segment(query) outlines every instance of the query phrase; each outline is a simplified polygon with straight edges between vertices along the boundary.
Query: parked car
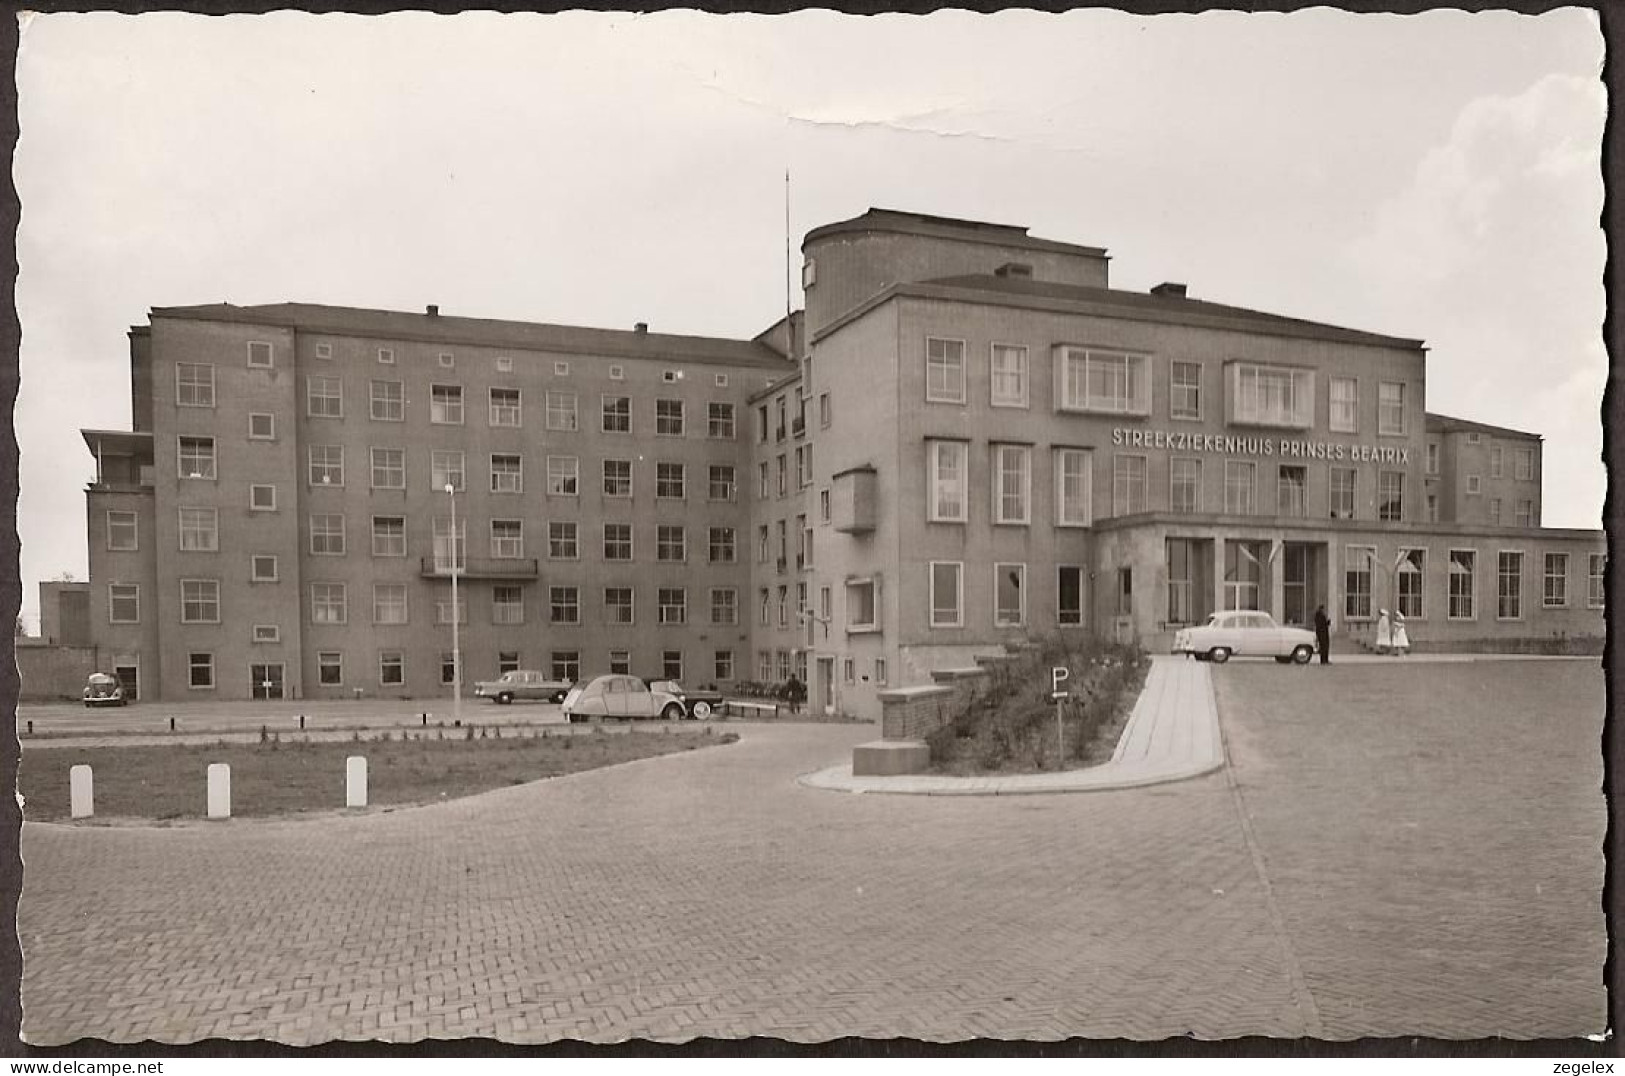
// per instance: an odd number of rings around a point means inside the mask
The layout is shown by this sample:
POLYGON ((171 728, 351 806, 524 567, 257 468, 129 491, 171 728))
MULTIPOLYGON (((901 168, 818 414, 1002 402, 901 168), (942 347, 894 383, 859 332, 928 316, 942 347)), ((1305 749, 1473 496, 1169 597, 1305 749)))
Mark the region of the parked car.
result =
POLYGON ((83 699, 85 707, 104 706, 125 706, 128 701, 123 685, 117 675, 97 672, 88 676, 83 692, 83 699))
POLYGON ((506 673, 494 681, 482 681, 475 684, 474 694, 476 698, 488 698, 501 705, 505 705, 517 700, 534 700, 552 702, 561 702, 572 687, 572 683, 546 678, 541 672, 532 670, 514 670, 506 673))
POLYGON ((570 690, 563 702, 562 710, 570 722, 582 722, 597 718, 616 720, 628 720, 660 717, 670 720, 681 719, 687 711, 682 699, 666 691, 653 690, 640 678, 621 675, 603 675, 579 684, 570 690))
POLYGON ((716 690, 689 688, 674 680, 657 680, 649 682, 650 691, 662 691, 677 697, 686 706, 686 716, 695 719, 707 719, 724 700, 722 693, 716 690))
POLYGON ((1316 643, 1313 633, 1302 629, 1279 625, 1269 613, 1258 611, 1231 610, 1212 613, 1204 624, 1176 631, 1172 649, 1173 653, 1187 653, 1197 658, 1221 663, 1233 656, 1269 656, 1281 663, 1307 664, 1315 653, 1316 643))

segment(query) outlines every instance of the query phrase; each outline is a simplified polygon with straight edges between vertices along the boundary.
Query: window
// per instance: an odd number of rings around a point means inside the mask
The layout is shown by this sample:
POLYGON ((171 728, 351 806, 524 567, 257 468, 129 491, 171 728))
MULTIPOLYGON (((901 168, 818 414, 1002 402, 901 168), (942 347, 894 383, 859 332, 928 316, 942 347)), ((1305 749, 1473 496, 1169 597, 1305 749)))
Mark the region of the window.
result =
POLYGON ((499 676, 508 672, 517 671, 521 668, 520 653, 516 651, 499 651, 498 658, 498 672, 499 676))
POLYGON ((319 359, 331 359, 333 356, 332 345, 328 343, 319 343, 315 345, 315 356, 319 359))
POLYGON ((251 367, 268 368, 273 366, 273 355, 272 344, 268 342, 250 341, 247 345, 247 365, 251 367))
POLYGON ((778 562, 781 569, 787 564, 787 521, 779 520, 776 525, 778 553, 778 562))
POLYGON ((657 462, 656 497, 660 499, 684 499, 686 490, 686 466, 680 463, 657 462))
POLYGON ((1534 450, 1529 448, 1517 448, 1514 456, 1515 464, 1515 479, 1521 481, 1529 481, 1534 479, 1534 450))
MULTIPOLYGON (((137 513, 133 511, 109 510, 105 512, 106 548, 111 551, 132 551, 138 549, 137 513)), ((184 539, 181 547, 185 549, 184 539)), ((182 509, 183 514, 188 510, 182 509)))
POLYGON ((452 624, 454 615, 457 624, 463 625, 468 623, 467 604, 467 596, 460 593, 454 604, 449 598, 436 600, 436 623, 442 625, 452 624))
POLYGON ((819 491, 819 524, 829 524, 832 518, 831 513, 831 490, 826 488, 819 491))
POLYGON ((1146 356, 1079 348, 1063 348, 1056 368, 1057 386, 1057 410, 1143 415, 1149 414, 1150 376, 1146 356))
POLYGON ((686 529, 680 525, 659 524, 657 528, 657 562, 686 562, 686 529))
POLYGON ((313 514, 309 517, 310 537, 310 553, 320 555, 343 555, 346 550, 344 518, 343 514, 313 514))
POLYGON ((819 395, 819 411, 821 428, 829 428, 832 421, 832 414, 830 394, 826 392, 819 395))
POLYGON ((1489 455, 1489 476, 1493 479, 1502 478, 1504 473, 1503 458, 1503 449, 1499 444, 1491 447, 1489 455))
POLYGON ((962 586, 963 565, 959 562, 934 562, 929 563, 930 601, 930 626, 935 627, 957 627, 963 623, 962 586))
POLYGON ((1403 521, 1404 481, 1405 476, 1403 472, 1383 471, 1378 474, 1378 520, 1383 521, 1403 521))
POLYGON ((1547 552, 1544 557, 1544 574, 1543 607, 1562 607, 1568 605, 1567 584, 1569 561, 1568 554, 1559 552, 1547 552))
POLYGON ((431 384, 430 413, 430 423, 461 425, 464 420, 462 386, 431 384))
POLYGON ((1291 517, 1303 517, 1306 513, 1307 468, 1302 466, 1293 466, 1283 465, 1279 467, 1278 482, 1277 515, 1291 517))
POLYGON ((1061 565, 1057 571, 1057 623, 1062 626, 1076 626, 1083 624, 1083 599, 1084 569, 1079 566, 1061 565))
POLYGON ((777 588, 777 623, 780 628, 785 628, 788 624, 788 587, 780 584, 777 588))
POLYGON ((344 486, 344 471, 343 446, 311 445, 309 449, 309 481, 312 486, 344 486))
POLYGON ((1116 616, 1121 617, 1131 616, 1133 611, 1133 571, 1131 567, 1124 566, 1117 569, 1116 576, 1115 601, 1114 610, 1116 616))
POLYGON ((524 611, 523 588, 516 585, 494 585, 492 593, 492 622, 496 625, 519 625, 524 623, 524 611))
POLYGON ((1057 449, 1055 453, 1056 503, 1056 526, 1088 527, 1092 518, 1091 492, 1092 478, 1091 454, 1083 449, 1057 449))
POLYGON ((713 673, 715 681, 730 681, 734 679, 734 653, 730 650, 719 650, 714 652, 713 673))
POLYGON ((686 588, 658 588, 658 623, 665 625, 680 625, 686 623, 686 588))
POLYGON ((1223 607, 1228 610, 1255 610, 1259 608, 1259 598, 1263 583, 1262 549, 1268 543, 1237 541, 1225 541, 1224 549, 1223 607))
POLYGON ((1447 617, 1451 619, 1472 619, 1476 616, 1475 607, 1475 584, 1476 552, 1472 550, 1450 550, 1449 557, 1447 617))
POLYGON ((195 552, 215 552, 218 548, 218 510, 213 508, 180 508, 178 512, 179 518, 179 547, 182 551, 195 552))
POLYGON ((1481 476, 1474 474, 1466 476, 1466 493, 1470 496, 1476 496, 1481 494, 1481 476))
POLYGON ((115 583, 108 586, 109 623, 139 623, 139 584, 130 584, 115 583))
POLYGON ((381 364, 392 365, 395 363, 395 353, 393 349, 387 348, 379 348, 377 351, 377 362, 381 364))
MULTIPOLYGON (((489 389, 488 398, 488 421, 490 426, 519 428, 522 422, 521 390, 514 388, 494 388, 489 389)), ((572 420, 574 410, 572 396, 572 420)), ((555 427, 573 429, 573 423, 570 427, 555 427)))
POLYGON ((710 589, 710 617, 712 625, 729 626, 738 624, 738 590, 732 587, 715 587, 710 589))
POLYGON ((603 590, 606 620, 610 625, 631 625, 635 622, 634 599, 634 592, 632 587, 607 587, 603 590))
POLYGON ((737 493, 736 472, 733 465, 711 464, 709 468, 708 479, 708 499, 712 501, 731 502, 736 500, 737 493))
POLYGON ((1372 601, 1372 568, 1375 557, 1375 548, 1346 545, 1344 563, 1344 619, 1369 619, 1373 616, 1372 601))
POLYGON ((1028 349, 1023 347, 993 343, 991 350, 990 365, 990 402, 992 406, 1005 407, 1028 407, 1028 349))
POLYGON ((465 454, 459 450, 431 450, 431 489, 435 492, 441 492, 449 484, 457 492, 465 491, 466 483, 465 454))
POLYGON ((405 584, 392 584, 380 583, 373 586, 373 622, 379 625, 395 625, 407 623, 407 588, 405 584))
POLYGON ((307 416, 315 418, 343 418, 343 411, 342 383, 338 377, 313 375, 307 377, 307 416))
POLYGON ((1426 447, 1426 474, 1435 475, 1440 474, 1440 459, 1441 449, 1439 443, 1429 443, 1426 447))
POLYGON ((490 545, 492 559, 517 559, 523 557, 523 524, 521 520, 507 520, 497 519, 490 522, 490 545))
POLYGON ((1502 502, 1500 498, 1492 498, 1489 502, 1488 512, 1490 521, 1497 524, 1501 523, 1501 512, 1502 502))
POLYGON ((758 562, 765 563, 770 560, 770 536, 768 526, 764 524, 758 527, 758 562))
POLYGON ((275 440, 275 415, 268 413, 249 413, 249 431, 248 436, 250 440, 275 440))
POLYGON ((683 658, 681 650, 663 650, 662 655, 662 678, 670 680, 681 680, 683 676, 683 658))
POLYGON ((1147 507, 1147 461, 1144 455, 1120 455, 1113 456, 1113 514, 1118 516, 1145 512, 1147 507))
POLYGON ((1400 382, 1385 382, 1379 382, 1378 405, 1378 433, 1382 435, 1404 435, 1406 431, 1405 400, 1405 384, 1400 382))
POLYGON ((1031 449, 1027 446, 995 445, 993 449, 994 457, 994 524, 1025 524, 1030 522, 1031 449))
POLYGON ((787 457, 781 453, 777 458, 777 496, 781 498, 787 494, 787 457))
POLYGON ((709 527, 708 557, 709 563, 737 563, 737 551, 736 528, 726 527, 709 527))
POLYGON ((767 499, 771 494, 771 489, 769 465, 767 461, 762 461, 758 466, 759 487, 757 492, 760 499, 767 499))
POLYGON ((1195 587, 1199 560, 1201 552, 1195 540, 1169 537, 1166 541, 1167 606, 1166 619, 1171 624, 1189 624, 1195 620, 1195 587))
POLYGON ((180 583, 181 589, 181 623, 220 623, 219 580, 181 579, 180 583))
POLYGON ((379 681, 381 686, 398 686, 404 684, 404 662, 403 655, 398 651, 382 651, 379 655, 379 681))
POLYGON ((311 620, 313 624, 345 624, 347 617, 346 587, 341 583, 319 583, 311 583, 311 620))
POLYGON ((602 465, 602 491, 604 496, 619 498, 630 498, 633 492, 632 471, 631 461, 625 460, 605 459, 602 465))
POLYGON ((176 402, 178 406, 210 408, 215 405, 215 381, 213 364, 177 363, 176 371, 176 402))
POLYGON ((575 650, 561 650, 550 652, 550 675, 554 680, 572 683, 579 681, 581 677, 581 663, 580 652, 575 650))
POLYGON ((682 436, 685 431, 685 409, 683 400, 663 399, 656 399, 656 434, 663 436, 682 436))
POLYGON ((1425 616, 1424 606, 1426 550, 1414 549, 1401 549, 1395 568, 1396 606, 1398 612, 1406 618, 1419 619, 1425 616))
POLYGON ((811 445, 798 445, 795 450, 795 467, 798 483, 798 489, 803 489, 811 483, 811 445))
POLYGON ((403 557, 406 553, 405 521, 403 516, 374 516, 372 520, 372 555, 380 557, 403 557))
POLYGON ((757 678, 761 681, 772 681, 774 672, 771 651, 758 651, 757 678))
POLYGON ((1334 519, 1355 519, 1357 471, 1353 468, 1334 467, 1329 469, 1329 516, 1334 519))
POLYGON ((495 360, 495 367, 500 372, 512 372, 513 368, 513 358, 506 356, 498 356, 495 360))
POLYGON ((770 624, 770 592, 768 588, 764 587, 759 589, 759 625, 766 626, 770 624))
POLYGON ((781 396, 776 399, 776 410, 777 420, 775 434, 776 441, 782 442, 786 436, 786 425, 787 403, 785 397, 781 396))
POLYGON ((933 402, 962 403, 966 402, 964 356, 965 346, 963 341, 934 338, 926 338, 926 385, 925 400, 933 402))
POLYGON ((517 494, 523 491, 522 456, 515 454, 492 454, 490 458, 490 488, 492 493, 503 494, 517 494))
POLYGON ((633 544, 632 525, 628 523, 605 523, 603 529, 603 559, 607 561, 629 561, 633 559, 633 544))
POLYGON ((576 521, 555 521, 548 522, 549 558, 556 560, 574 560, 579 558, 578 525, 576 521))
POLYGON ((371 455, 372 487, 376 489, 404 489, 406 485, 405 462, 405 450, 397 448, 382 448, 374 447, 370 449, 371 455))
POLYGON ((1533 502, 1525 499, 1516 500, 1515 513, 1515 524, 1520 527, 1529 527, 1533 525, 1533 502))
POLYGON ((449 369, 455 367, 455 354, 442 352, 437 354, 437 362, 440 367, 449 369))
POLYGON ((183 478, 212 480, 217 477, 216 468, 215 441, 213 437, 179 436, 178 441, 178 475, 183 478))
POLYGON ((1521 551, 1501 551, 1498 555, 1498 598, 1497 615, 1499 619, 1521 619, 1521 580, 1523 555, 1521 551))
POLYGON ((1002 627, 1019 626, 1025 623, 1025 600, 1026 568, 1024 564, 996 563, 994 567, 995 585, 995 625, 1002 627))
POLYGON ((376 421, 404 421, 404 387, 401 381, 373 380, 370 384, 370 418, 376 421))
POLYGON ((578 404, 577 394, 572 392, 550 391, 546 393, 546 428, 550 430, 570 432, 579 429, 578 404))
POLYGON ((447 575, 454 570, 466 570, 466 518, 458 518, 454 529, 450 517, 435 517, 433 521, 433 556, 434 572, 447 575))
POLYGON ((1600 608, 1604 606, 1606 593, 1605 588, 1606 554, 1588 554, 1588 589, 1587 606, 1593 608, 1600 608))
POLYGON ((1174 419, 1200 420, 1201 416, 1201 376, 1202 368, 1199 363, 1174 361, 1170 367, 1170 417, 1174 419))
POLYGON ((1194 513, 1200 510, 1201 460, 1196 458, 1175 457, 1170 460, 1170 510, 1174 512, 1194 513))
POLYGON ((1307 428, 1312 425, 1314 408, 1313 373, 1307 370, 1237 362, 1230 365, 1231 409, 1230 421, 1238 423, 1289 428, 1307 428))
POLYGON ((1353 433, 1358 431, 1358 381, 1352 378, 1331 377, 1329 385, 1329 428, 1332 432, 1353 433))
POLYGON ((734 404, 730 402, 709 402, 707 410, 707 436, 712 439, 729 440, 735 439, 736 429, 734 404))
POLYGON ((547 461, 547 494, 555 496, 576 496, 579 491, 579 460, 575 457, 548 456, 547 461))
POLYGON ((276 486, 268 484, 251 484, 249 488, 250 498, 250 509, 256 511, 274 511, 276 507, 276 486))
POLYGON ((887 675, 887 662, 885 658, 880 657, 876 657, 873 664, 874 672, 874 680, 878 686, 885 686, 888 682, 887 675))
POLYGON ((215 687, 214 654, 206 652, 190 652, 188 656, 188 687, 192 689, 211 689, 215 687))
POLYGON ((458 653, 453 651, 442 651, 440 655, 440 682, 444 685, 460 684, 460 678, 458 673, 457 664, 458 653))
POLYGON ((936 440, 927 442, 930 464, 930 497, 928 519, 932 521, 951 522, 964 522, 968 517, 968 446, 965 442, 936 440))
POLYGON ((631 397, 605 395, 601 397, 602 407, 602 432, 630 433, 631 397))
POLYGON ((250 578, 252 582, 276 582, 279 576, 277 555, 256 554, 251 556, 251 573, 250 578))
POLYGON ((1439 522, 1439 507, 1437 495, 1430 493, 1425 497, 1426 513, 1426 522, 1435 523, 1439 522))
POLYGON ((325 651, 317 653, 318 663, 318 685, 323 686, 339 686, 343 685, 342 652, 325 651))

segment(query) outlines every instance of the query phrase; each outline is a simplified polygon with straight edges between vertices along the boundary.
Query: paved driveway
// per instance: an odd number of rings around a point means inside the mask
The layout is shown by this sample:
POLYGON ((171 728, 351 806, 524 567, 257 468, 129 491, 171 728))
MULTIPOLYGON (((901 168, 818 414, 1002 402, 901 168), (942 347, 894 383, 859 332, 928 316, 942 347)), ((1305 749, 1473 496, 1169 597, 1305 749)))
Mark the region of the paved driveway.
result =
POLYGON ((1401 734, 1396 726, 1350 726, 1331 740, 1306 719, 1285 720, 1254 703, 1284 683, 1305 691, 1333 683, 1272 666, 1218 670, 1238 769, 1175 785, 1082 796, 955 799, 852 795, 799 787, 793 776, 837 761, 874 731, 868 726, 744 726, 741 743, 505 790, 447 805, 356 817, 150 829, 27 826, 24 835, 24 1035, 30 1042, 267 1037, 287 1042, 481 1035, 516 1041, 766 1035, 811 1042, 852 1034, 930 1039, 1364 1034, 1571 1035, 1600 1027, 1602 921, 1596 904, 1603 814, 1585 751, 1601 722, 1601 675, 1589 715, 1556 724, 1562 749, 1511 768, 1505 739, 1462 733, 1458 719, 1414 717, 1399 746, 1359 753, 1401 734), (1444 762, 1409 771, 1395 764, 1448 742, 1499 778, 1506 828, 1477 820, 1487 794, 1456 803, 1444 762), (1407 845, 1381 844, 1366 828, 1387 819, 1419 822, 1407 845))

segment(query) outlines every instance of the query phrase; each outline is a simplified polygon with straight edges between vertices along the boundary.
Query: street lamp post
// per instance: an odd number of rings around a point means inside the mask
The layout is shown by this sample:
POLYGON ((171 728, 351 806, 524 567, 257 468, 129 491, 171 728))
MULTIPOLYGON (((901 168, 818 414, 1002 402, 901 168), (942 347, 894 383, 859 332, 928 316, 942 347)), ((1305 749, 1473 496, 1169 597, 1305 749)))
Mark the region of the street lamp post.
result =
POLYGON ((458 558, 459 548, 454 485, 448 482, 444 487, 448 497, 451 511, 450 564, 452 611, 454 711, 455 726, 461 727, 460 607, 458 600, 458 558))

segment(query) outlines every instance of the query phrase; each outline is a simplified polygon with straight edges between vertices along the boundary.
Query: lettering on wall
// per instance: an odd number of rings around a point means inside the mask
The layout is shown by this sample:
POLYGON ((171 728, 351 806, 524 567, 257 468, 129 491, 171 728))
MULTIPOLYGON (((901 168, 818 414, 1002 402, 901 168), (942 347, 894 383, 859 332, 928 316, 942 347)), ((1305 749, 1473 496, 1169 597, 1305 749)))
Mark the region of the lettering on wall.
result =
POLYGON ((1117 427, 1112 430, 1112 444, 1116 447, 1159 449, 1180 452, 1199 452, 1228 455, 1256 455, 1295 459, 1409 465, 1409 446, 1372 445, 1257 436, 1204 434, 1185 431, 1151 430, 1117 427))

